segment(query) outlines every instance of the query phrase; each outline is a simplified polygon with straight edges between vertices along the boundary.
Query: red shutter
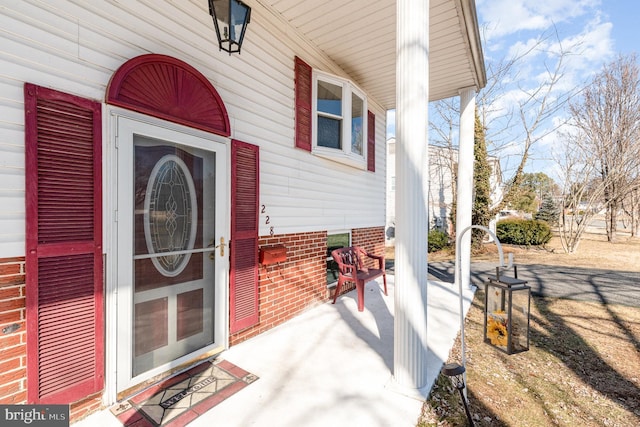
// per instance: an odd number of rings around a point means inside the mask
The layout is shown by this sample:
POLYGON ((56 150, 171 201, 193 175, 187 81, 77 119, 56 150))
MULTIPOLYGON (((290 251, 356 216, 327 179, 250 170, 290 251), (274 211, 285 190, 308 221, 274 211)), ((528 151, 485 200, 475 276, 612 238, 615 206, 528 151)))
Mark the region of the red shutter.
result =
POLYGON ((234 333, 259 323, 258 286, 258 219, 259 189, 259 147, 249 144, 234 140, 231 149, 231 236, 230 259, 230 332, 234 333))
POLYGON ((307 151, 311 151, 311 135, 312 93, 312 68, 298 57, 295 57, 295 146, 307 151))
POLYGON ((103 272, 102 264, 101 123, 101 107, 99 103, 25 83, 26 221, 26 290, 27 312, 27 398, 30 403, 71 403, 101 390, 104 380, 103 272))
POLYGON ((367 146, 367 167, 368 171, 376 172, 375 171, 375 114, 368 110, 368 115, 367 146))

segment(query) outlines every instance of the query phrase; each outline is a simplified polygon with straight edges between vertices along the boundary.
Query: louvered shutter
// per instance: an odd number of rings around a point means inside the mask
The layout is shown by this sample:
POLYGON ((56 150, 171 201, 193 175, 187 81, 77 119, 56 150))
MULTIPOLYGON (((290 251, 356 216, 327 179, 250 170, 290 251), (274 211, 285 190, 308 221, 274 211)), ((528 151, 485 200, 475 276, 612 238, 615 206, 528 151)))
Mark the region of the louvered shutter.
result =
POLYGON ((259 178, 259 151, 257 146, 233 140, 231 154, 231 177, 232 181, 231 204, 231 236, 230 259, 230 332, 234 333, 259 323, 258 288, 258 230, 259 178))
POLYGON ((295 60, 295 146, 307 151, 311 151, 311 136, 312 128, 311 124, 312 104, 312 68, 298 57, 295 60))
POLYGON ((375 114, 368 110, 367 148, 367 167, 368 171, 375 172, 375 119, 375 114))
POLYGON ((27 371, 28 401, 32 403, 71 403, 101 390, 104 382, 104 349, 102 241, 101 146, 101 107, 99 103, 30 84, 25 84, 26 212, 26 290, 27 312, 27 371))

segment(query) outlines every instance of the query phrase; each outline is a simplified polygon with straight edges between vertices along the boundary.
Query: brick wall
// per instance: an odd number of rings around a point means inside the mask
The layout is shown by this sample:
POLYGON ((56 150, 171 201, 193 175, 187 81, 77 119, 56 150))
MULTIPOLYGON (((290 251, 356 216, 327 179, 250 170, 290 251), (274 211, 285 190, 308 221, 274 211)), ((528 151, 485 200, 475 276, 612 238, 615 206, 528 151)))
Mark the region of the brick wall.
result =
POLYGON ((23 404, 27 402, 26 387, 26 323, 25 284, 25 261, 24 257, 0 259, 0 350, 0 400, 0 404, 23 404))
POLYGON ((276 245, 285 245, 287 254, 286 262, 265 266, 259 266, 259 324, 253 327, 230 336, 230 345, 236 344, 272 328, 290 319, 301 312, 306 308, 324 301, 328 298, 328 292, 326 284, 326 252, 327 232, 320 232, 300 233, 260 237, 259 242, 260 247, 276 245))
MULTIPOLYGON (((230 336, 230 345, 234 345, 268 330, 292 318, 307 308, 325 301, 331 296, 326 282, 327 231, 268 236, 259 238, 259 246, 285 245, 287 252, 287 261, 279 264, 259 267, 259 324, 253 327, 230 336)), ((352 244, 363 247, 368 251, 377 255, 384 255, 384 226, 352 230, 352 244)), ((354 285, 342 287, 344 292, 354 289, 354 285)), ((378 267, 372 262, 371 267, 378 267)))
MULTIPOLYGON (((358 246, 363 248, 369 253, 377 255, 384 255, 385 251, 385 227, 373 227, 369 228, 352 229, 352 246, 358 246)), ((367 259, 367 266, 371 268, 378 268, 377 260, 367 259)))

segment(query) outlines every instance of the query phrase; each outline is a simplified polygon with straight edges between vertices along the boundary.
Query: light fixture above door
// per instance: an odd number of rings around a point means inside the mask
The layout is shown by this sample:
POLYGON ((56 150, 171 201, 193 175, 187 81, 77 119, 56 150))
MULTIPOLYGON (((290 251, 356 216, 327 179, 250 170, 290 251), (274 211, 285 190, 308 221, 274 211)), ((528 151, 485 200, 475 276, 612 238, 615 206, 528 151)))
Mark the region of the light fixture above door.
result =
POLYGON ((250 22, 251 8, 239 0, 209 0, 209 12, 213 19, 220 50, 223 50, 229 53, 240 53, 247 25, 250 22))

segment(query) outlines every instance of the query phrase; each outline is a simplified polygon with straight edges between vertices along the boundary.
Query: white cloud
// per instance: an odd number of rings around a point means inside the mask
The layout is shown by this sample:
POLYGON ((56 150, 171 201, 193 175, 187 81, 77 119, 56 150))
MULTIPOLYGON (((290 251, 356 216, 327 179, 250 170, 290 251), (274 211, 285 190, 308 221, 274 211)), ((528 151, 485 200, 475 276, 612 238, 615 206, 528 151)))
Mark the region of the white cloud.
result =
MULTIPOLYGON (((611 34, 613 26, 611 22, 601 22, 599 17, 587 23, 587 24, 581 33, 563 40, 562 47, 566 49, 568 47, 574 53, 568 57, 569 62, 568 67, 577 72, 590 70, 599 71, 602 65, 612 59, 615 54, 614 46, 611 34)), ((553 48, 559 51, 560 47, 556 45, 553 48)))
POLYGON ((525 5, 523 0, 516 1, 504 0, 490 0, 486 1, 478 1, 477 4, 481 16, 481 20, 486 24, 485 33, 487 41, 525 29, 527 30, 542 29, 546 28, 545 18, 529 9, 525 5))
POLYGON ((545 31, 553 25, 571 20, 576 17, 589 13, 596 7, 600 5, 600 0, 477 0, 477 6, 481 22, 485 23, 485 36, 488 41, 504 36, 523 31, 545 31))
POLYGON ((521 159, 526 130, 520 122, 520 105, 530 100, 523 112, 528 121, 529 131, 540 106, 530 98, 536 89, 541 97, 546 92, 542 87, 548 84, 560 58, 562 58, 562 77, 554 84, 553 92, 548 94, 548 113, 553 114, 537 127, 533 138, 541 138, 533 145, 527 171, 543 171, 551 175, 557 175, 555 163, 552 159, 563 146, 561 134, 552 131, 566 120, 563 101, 580 87, 615 56, 612 34, 613 25, 601 9, 602 0, 476 0, 478 15, 484 38, 483 47, 488 74, 515 58, 519 58, 510 71, 500 76, 499 94, 493 93, 485 100, 488 128, 486 137, 490 146, 500 158, 504 174, 508 177, 521 159))
POLYGON ((516 58, 526 54, 529 61, 534 60, 537 55, 542 53, 545 48, 548 44, 539 38, 530 38, 530 39, 523 41, 518 40, 513 44, 509 47, 507 55, 510 58, 516 58))
MULTIPOLYGON (((597 8, 600 4, 600 0, 477 0, 480 18, 492 25, 491 21, 500 22, 500 26, 493 23, 495 30, 483 46, 495 56, 501 54, 506 61, 518 58, 508 74, 501 76, 501 95, 493 100, 490 109, 494 114, 490 121, 511 112, 517 112, 522 104, 537 90, 541 96, 547 91, 541 87, 548 85, 558 65, 558 61, 562 58, 561 78, 554 83, 553 92, 549 94, 547 101, 551 103, 562 99, 583 85, 592 74, 598 72, 604 62, 609 61, 613 54, 613 43, 611 37, 612 24, 603 20, 603 15, 597 8)), ((536 114, 537 108, 530 102, 528 114, 536 114)), ((510 129, 521 137, 523 130, 515 126, 510 129)), ((504 140, 519 139, 516 135, 503 135, 504 140)), ((486 61, 490 68, 495 61, 488 57, 486 61)), ((499 122, 493 125, 499 127, 499 122)))

